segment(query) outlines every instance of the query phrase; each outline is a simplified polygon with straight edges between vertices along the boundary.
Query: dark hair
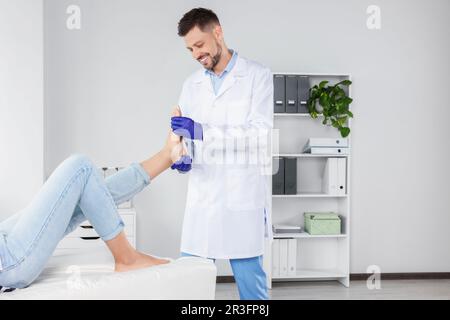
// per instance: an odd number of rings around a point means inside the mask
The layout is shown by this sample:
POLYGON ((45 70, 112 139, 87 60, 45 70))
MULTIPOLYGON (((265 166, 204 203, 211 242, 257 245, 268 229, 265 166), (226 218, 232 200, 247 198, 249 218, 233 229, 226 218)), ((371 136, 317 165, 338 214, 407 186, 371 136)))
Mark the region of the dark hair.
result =
POLYGON ((200 30, 204 31, 206 27, 212 24, 216 24, 221 25, 217 16, 212 10, 204 8, 195 8, 184 14, 184 15, 181 19, 178 24, 178 35, 183 38, 188 32, 196 26, 200 27, 200 30))

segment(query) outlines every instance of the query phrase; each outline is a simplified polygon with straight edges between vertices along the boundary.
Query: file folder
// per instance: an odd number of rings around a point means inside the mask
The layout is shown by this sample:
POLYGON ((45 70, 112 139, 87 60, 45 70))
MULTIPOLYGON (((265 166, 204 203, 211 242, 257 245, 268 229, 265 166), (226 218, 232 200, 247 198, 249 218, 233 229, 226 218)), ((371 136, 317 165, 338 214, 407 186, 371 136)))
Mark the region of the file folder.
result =
POLYGON ((295 233, 299 233, 301 232, 301 228, 300 226, 288 225, 282 225, 276 224, 275 226, 274 224, 272 229, 274 234, 286 234, 286 233, 290 234, 295 233))
POLYGON ((297 258, 297 239, 289 239, 288 242, 288 270, 287 272, 288 276, 296 277, 296 272, 297 266, 296 268, 297 262, 296 264, 297 258))
POLYGON ((337 188, 338 183, 337 178, 338 180, 338 176, 337 169, 338 171, 338 166, 337 162, 338 158, 328 158, 326 162, 323 174, 322 185, 322 192, 326 194, 337 194, 338 186, 337 188))
POLYGON ((284 193, 290 195, 298 194, 297 193, 297 158, 285 158, 284 161, 285 171, 285 175, 284 179, 285 183, 284 193))
POLYGON ((283 75, 274 75, 274 112, 277 113, 285 113, 285 76, 283 75))
POLYGON ((305 147, 305 148, 312 147, 349 147, 348 138, 309 138, 305 147))
POLYGON ((280 255, 280 276, 288 276, 288 239, 279 239, 280 245, 279 253, 280 255))
POLYGON ((337 161, 337 193, 341 195, 347 194, 346 193, 346 158, 338 158, 337 161))
POLYGON ((284 194, 285 190, 285 182, 284 178, 285 174, 285 163, 284 158, 280 157, 274 157, 273 161, 274 170, 278 167, 278 171, 273 175, 272 180, 272 194, 275 195, 280 195, 284 194))
POLYGON ((298 76, 298 90, 297 88, 298 96, 298 113, 309 113, 307 102, 309 98, 309 93, 310 85, 309 76, 301 75, 302 76, 298 76))
POLYGON ((348 155, 349 153, 349 148, 343 147, 345 148, 341 148, 331 147, 330 148, 324 147, 311 147, 313 148, 306 149, 305 148, 304 153, 317 154, 324 154, 337 155, 341 154, 344 155, 348 155))
POLYGON ((276 239, 273 240, 272 249, 272 277, 276 277, 280 276, 280 240, 276 239))
POLYGON ((297 77, 294 75, 287 75, 286 78, 286 113, 297 113, 298 109, 297 102, 297 77))

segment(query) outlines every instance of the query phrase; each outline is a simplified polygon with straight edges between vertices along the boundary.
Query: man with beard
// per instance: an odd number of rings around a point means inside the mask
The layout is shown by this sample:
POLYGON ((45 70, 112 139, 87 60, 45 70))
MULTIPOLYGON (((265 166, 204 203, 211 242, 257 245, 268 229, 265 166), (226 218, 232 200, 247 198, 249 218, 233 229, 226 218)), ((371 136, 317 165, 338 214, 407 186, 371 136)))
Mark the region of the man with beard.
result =
POLYGON ((270 70, 256 62, 240 57, 236 51, 228 49, 224 40, 222 27, 215 13, 208 9, 196 8, 186 13, 179 22, 178 35, 184 39, 187 48, 203 68, 191 75, 184 83, 179 102, 180 111, 179 116, 172 117, 171 126, 174 133, 187 139, 193 145, 186 208, 183 227, 181 250, 183 256, 198 256, 213 259, 229 259, 241 299, 268 299, 266 274, 263 269, 264 237, 271 237, 271 220, 267 204, 268 192, 267 180, 261 169, 261 161, 251 161, 255 155, 267 154, 268 145, 267 136, 273 126, 273 78, 270 70))

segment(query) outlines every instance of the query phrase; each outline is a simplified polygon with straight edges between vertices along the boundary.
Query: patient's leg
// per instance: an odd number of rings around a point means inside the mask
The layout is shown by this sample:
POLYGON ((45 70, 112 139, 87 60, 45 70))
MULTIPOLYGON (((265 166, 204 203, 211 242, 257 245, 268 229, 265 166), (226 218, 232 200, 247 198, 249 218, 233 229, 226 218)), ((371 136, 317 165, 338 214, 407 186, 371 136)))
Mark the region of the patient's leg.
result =
MULTIPOLYGON (((137 194, 150 184, 150 177, 140 164, 136 163, 132 163, 131 165, 110 176, 104 180, 106 186, 115 204, 119 205, 133 198, 137 194)), ((75 209, 71 220, 64 234, 66 236, 72 232, 82 223, 87 220, 87 219, 78 204, 75 209)), ((0 232, 1 230, 1 223, 0 225, 0 232)))
POLYGON ((119 269, 123 271, 144 267, 166 262, 137 252, 128 242, 123 233, 124 225, 117 211, 116 206, 99 172, 88 158, 79 155, 68 158, 52 174, 28 207, 23 210, 6 235, 8 250, 15 259, 8 265, 4 266, 0 285, 15 288, 22 288, 28 286, 40 274, 65 232, 76 208, 78 206, 111 250, 119 269))
MULTIPOLYGON (((185 149, 184 144, 180 143, 180 137, 170 133, 167 138, 166 145, 163 150, 140 164, 134 163, 115 174, 108 177, 104 181, 109 192, 112 197, 115 204, 118 205, 131 199, 149 185, 158 174, 167 169, 183 155, 187 152, 185 149)), ((80 224, 87 219, 78 205, 74 211, 72 218, 64 235, 68 234, 75 230, 80 224)), ((9 225, 15 221, 10 221, 9 225)), ((0 223, 0 232, 2 226, 0 223)))

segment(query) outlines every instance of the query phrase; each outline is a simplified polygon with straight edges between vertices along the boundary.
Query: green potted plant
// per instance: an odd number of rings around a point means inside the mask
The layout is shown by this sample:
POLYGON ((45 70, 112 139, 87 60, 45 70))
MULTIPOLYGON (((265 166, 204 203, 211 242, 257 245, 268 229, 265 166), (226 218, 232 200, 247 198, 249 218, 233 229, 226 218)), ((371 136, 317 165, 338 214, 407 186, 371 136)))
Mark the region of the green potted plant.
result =
POLYGON ((331 125, 339 130, 342 137, 347 137, 350 133, 350 128, 346 126, 348 118, 353 117, 352 112, 348 109, 353 100, 345 92, 342 86, 350 86, 352 82, 349 80, 344 80, 334 85, 327 85, 329 81, 322 81, 319 85, 315 85, 309 90, 310 96, 307 102, 308 109, 311 116, 314 119, 318 118, 318 115, 323 115, 324 119, 322 123, 325 125, 331 125))

